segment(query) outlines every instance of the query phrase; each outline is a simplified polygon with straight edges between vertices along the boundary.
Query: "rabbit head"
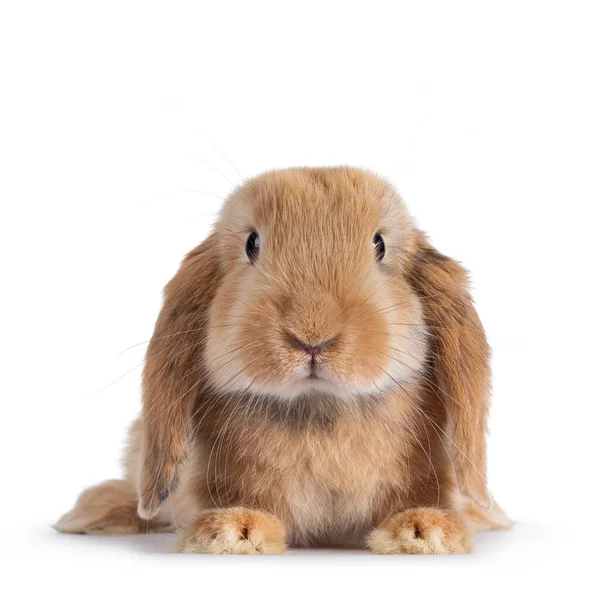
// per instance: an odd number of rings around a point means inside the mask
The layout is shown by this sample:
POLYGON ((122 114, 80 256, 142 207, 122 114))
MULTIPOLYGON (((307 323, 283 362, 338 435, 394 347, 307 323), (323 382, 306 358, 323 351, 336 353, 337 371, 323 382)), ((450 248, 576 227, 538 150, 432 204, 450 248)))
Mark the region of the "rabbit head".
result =
POLYGON ((222 391, 262 394, 285 400, 325 393, 347 400, 384 393, 387 388, 408 383, 422 370, 425 350, 425 331, 421 303, 404 275, 415 245, 415 230, 402 202, 393 189, 378 177, 358 170, 342 169, 317 170, 300 169, 268 173, 246 184, 228 199, 215 231, 222 276, 209 310, 205 362, 212 385, 222 391))

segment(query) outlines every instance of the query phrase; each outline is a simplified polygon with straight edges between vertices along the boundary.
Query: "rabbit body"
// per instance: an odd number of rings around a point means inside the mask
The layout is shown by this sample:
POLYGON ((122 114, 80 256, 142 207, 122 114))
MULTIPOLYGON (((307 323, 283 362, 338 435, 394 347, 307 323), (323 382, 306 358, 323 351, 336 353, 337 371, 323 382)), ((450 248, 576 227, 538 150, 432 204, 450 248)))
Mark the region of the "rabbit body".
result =
POLYGON ((188 255, 165 291, 165 300, 148 351, 143 382, 143 413, 131 430, 123 480, 104 483, 84 493, 73 510, 60 520, 56 529, 91 533, 178 529, 180 550, 188 552, 278 553, 289 545, 361 544, 381 553, 441 553, 470 551, 474 531, 511 525, 488 495, 485 477, 485 430, 489 399, 489 352, 482 327, 469 296, 466 272, 457 263, 437 252, 413 224, 397 194, 386 181, 359 169, 293 169, 268 173, 246 183, 229 198, 212 236, 188 255))

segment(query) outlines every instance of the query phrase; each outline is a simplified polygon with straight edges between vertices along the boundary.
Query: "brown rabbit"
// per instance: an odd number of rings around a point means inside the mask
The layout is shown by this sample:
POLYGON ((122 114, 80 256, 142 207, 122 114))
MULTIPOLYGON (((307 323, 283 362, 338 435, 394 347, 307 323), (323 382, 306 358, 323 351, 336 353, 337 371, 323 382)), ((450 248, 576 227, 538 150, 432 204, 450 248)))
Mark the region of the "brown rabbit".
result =
POLYGON ((106 482, 82 493, 74 508, 55 524, 59 532, 128 533, 178 529, 181 551, 216 553, 281 553, 288 544, 366 543, 376 553, 469 553, 474 531, 510 526, 509 521, 487 493, 485 438, 490 389, 489 352, 484 332, 469 296, 467 274, 457 263, 436 251, 414 224, 391 185, 371 173, 351 168, 303 169, 272 171, 247 182, 228 199, 213 233, 185 258, 177 274, 166 287, 164 302, 147 354, 143 378, 143 414, 133 425, 125 461, 125 479, 106 482))

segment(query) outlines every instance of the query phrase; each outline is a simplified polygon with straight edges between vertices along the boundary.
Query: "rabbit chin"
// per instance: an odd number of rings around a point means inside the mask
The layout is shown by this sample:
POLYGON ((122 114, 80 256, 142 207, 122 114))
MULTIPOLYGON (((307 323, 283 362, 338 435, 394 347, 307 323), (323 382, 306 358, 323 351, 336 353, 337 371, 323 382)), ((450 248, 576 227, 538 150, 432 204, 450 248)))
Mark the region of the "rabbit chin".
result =
POLYGON ((341 400, 350 401, 366 397, 376 397, 385 394, 389 387, 383 379, 379 381, 340 381, 324 373, 316 377, 304 376, 296 377, 277 385, 268 385, 252 383, 243 390, 248 393, 266 396, 283 401, 293 401, 299 399, 305 399, 313 397, 326 397, 337 398, 341 400))
POLYGON ((330 396, 339 398, 343 400, 352 400, 367 396, 374 396, 381 395, 384 391, 381 386, 364 384, 360 385, 343 385, 331 382, 324 379, 320 378, 318 379, 302 379, 291 382, 285 386, 275 390, 269 390, 269 394, 287 401, 294 400, 302 397, 321 396, 330 396))

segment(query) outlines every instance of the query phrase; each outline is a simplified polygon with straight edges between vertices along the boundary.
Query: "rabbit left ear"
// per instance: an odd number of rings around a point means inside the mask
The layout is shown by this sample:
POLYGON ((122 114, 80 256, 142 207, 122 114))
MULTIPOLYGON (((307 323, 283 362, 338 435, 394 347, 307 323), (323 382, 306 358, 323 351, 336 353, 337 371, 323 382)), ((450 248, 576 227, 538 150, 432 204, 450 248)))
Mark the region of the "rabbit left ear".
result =
POLYGON ((142 518, 149 519, 155 515, 166 498, 176 489, 186 448, 191 413, 200 385, 206 376, 202 356, 210 305, 220 279, 220 268, 216 237, 214 232, 205 242, 185 257, 178 272, 165 288, 164 301, 148 350, 143 377, 143 449, 138 493, 139 497, 138 512, 142 518))
POLYGON ((447 445, 458 479, 459 492, 483 507, 490 507, 486 479, 486 451, 485 440, 490 391, 490 353, 484 331, 468 291, 468 274, 459 264, 435 250, 421 233, 409 278, 422 302, 427 323, 430 327, 433 346, 431 382, 432 391, 445 406, 449 416, 448 435, 452 442, 447 445))

